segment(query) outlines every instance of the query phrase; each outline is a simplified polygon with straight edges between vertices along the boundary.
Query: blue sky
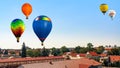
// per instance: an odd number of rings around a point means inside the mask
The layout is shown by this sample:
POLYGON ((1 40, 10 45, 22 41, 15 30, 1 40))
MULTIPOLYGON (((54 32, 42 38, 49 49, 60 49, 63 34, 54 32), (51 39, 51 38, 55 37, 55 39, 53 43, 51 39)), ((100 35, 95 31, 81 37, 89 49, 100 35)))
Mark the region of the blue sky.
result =
POLYGON ((5 49, 10 48, 16 49, 21 48, 22 43, 25 42, 26 45, 32 48, 42 48, 41 43, 35 34, 32 27, 33 20, 38 16, 41 15, 45 15, 51 18, 53 26, 51 33, 49 35, 45 41, 44 40, 45 47, 50 47, 48 48, 55 47, 62 47, 60 46, 74 47, 79 45, 82 46, 86 46, 89 42, 93 43, 94 46, 105 45, 116 45, 120 46, 120 9, 119 5, 120 1, 108 0, 95 0, 91 1, 85 0, 19 0, 11 1, 5 0, 0 2, 0 21, 1 25, 0 30, 0 47, 5 49), (14 18, 15 19, 17 18, 22 19, 24 22, 26 26, 25 32, 22 35, 20 39, 20 43, 17 43, 16 40, 15 36, 12 33, 10 28, 10 24, 14 18), (112 21, 108 15, 108 11, 106 14, 107 15, 103 15, 99 9, 100 4, 101 4, 104 3, 108 4, 109 8, 109 10, 112 9, 116 11, 116 15, 113 21, 112 21), (33 9, 33 11, 28 20, 26 20, 21 10, 21 6, 26 2, 30 3, 32 5, 33 9))

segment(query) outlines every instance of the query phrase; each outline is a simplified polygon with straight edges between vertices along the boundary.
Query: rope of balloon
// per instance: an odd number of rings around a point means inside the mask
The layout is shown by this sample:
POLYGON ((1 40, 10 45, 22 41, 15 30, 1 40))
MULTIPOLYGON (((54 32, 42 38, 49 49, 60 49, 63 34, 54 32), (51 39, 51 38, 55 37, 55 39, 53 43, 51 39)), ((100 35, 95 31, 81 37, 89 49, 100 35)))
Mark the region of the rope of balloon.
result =
MULTIPOLYGON (((105 15, 106 12, 108 11, 109 7, 107 4, 104 3, 100 5, 100 11, 105 15)), ((109 10, 108 14, 112 20, 113 20, 116 14, 116 11, 112 9, 113 10, 109 10)))
MULTIPOLYGON (((41 42, 42 47, 44 44, 43 44, 45 40, 51 31, 52 27, 52 23, 50 18, 44 15, 39 15, 41 16, 37 16, 34 20, 32 25, 33 29, 34 32, 41 42)), ((24 33, 25 29, 25 24, 23 20, 19 19, 14 19, 11 23, 11 30, 15 37, 16 37, 18 43, 20 40, 20 38, 23 33, 24 33)), ((23 13, 26 17, 27 20, 28 18, 32 12, 32 6, 28 3, 24 3, 21 8, 21 9, 23 13)))

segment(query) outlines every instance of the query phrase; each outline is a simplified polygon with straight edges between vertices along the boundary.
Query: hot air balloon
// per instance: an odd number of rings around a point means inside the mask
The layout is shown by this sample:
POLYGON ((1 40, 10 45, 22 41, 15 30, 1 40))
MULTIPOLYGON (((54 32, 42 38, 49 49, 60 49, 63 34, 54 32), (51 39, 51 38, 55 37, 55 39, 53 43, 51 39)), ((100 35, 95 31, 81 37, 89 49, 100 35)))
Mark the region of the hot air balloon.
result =
POLYGON ((42 47, 43 45, 44 40, 45 40, 51 31, 52 27, 52 23, 50 19, 51 18, 46 17, 48 16, 41 15, 41 16, 36 17, 33 22, 33 29, 35 33, 41 42, 42 47))
POLYGON ((32 12, 32 6, 28 3, 24 3, 22 6, 22 10, 23 14, 27 17, 25 18, 28 19, 28 17, 32 12))
POLYGON ((113 17, 114 18, 116 14, 115 10, 109 10, 109 15, 113 21, 113 17))
POLYGON ((109 8, 107 4, 101 4, 100 7, 101 12, 105 15, 105 14, 108 10, 108 8, 109 8))
POLYGON ((25 25, 23 21, 20 19, 14 19, 11 23, 11 30, 15 36, 17 40, 18 43, 19 41, 19 39, 23 33, 25 29, 25 25))

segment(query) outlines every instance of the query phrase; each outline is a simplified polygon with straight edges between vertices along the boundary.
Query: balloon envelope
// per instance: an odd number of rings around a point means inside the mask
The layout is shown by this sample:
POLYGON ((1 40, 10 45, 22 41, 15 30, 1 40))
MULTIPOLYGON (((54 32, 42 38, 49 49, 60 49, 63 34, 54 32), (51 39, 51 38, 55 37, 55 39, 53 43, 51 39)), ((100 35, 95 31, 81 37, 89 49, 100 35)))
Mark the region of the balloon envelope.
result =
POLYGON ((51 31, 52 27, 52 23, 50 19, 51 18, 46 17, 48 16, 41 15, 41 16, 36 17, 33 22, 33 29, 35 33, 42 43, 41 45, 43 45, 44 40, 45 40, 51 31))
POLYGON ((27 17, 25 18, 28 19, 28 17, 32 12, 32 6, 28 3, 24 3, 22 6, 22 10, 23 14, 27 17))
POLYGON ((112 19, 115 17, 116 13, 116 11, 114 10, 109 10, 109 14, 108 14, 111 18, 112 19))
POLYGON ((101 4, 100 7, 101 12, 104 14, 108 11, 108 7, 109 8, 107 4, 101 4))
POLYGON ((25 29, 25 25, 23 21, 20 19, 14 19, 11 23, 11 29, 13 33, 17 39, 17 42, 19 42, 19 38, 20 38, 25 29))

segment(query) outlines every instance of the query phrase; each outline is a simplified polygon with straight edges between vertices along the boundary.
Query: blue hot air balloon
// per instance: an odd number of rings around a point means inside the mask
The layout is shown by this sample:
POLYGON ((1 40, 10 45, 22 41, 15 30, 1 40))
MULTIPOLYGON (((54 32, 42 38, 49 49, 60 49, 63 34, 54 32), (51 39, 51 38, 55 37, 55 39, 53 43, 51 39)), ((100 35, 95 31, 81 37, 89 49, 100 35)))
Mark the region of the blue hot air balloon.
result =
POLYGON ((36 17, 33 22, 33 28, 34 32, 40 40, 41 42, 42 47, 43 45, 44 40, 45 40, 51 31, 52 27, 52 23, 50 19, 51 18, 46 17, 48 16, 41 15, 41 16, 36 17))

